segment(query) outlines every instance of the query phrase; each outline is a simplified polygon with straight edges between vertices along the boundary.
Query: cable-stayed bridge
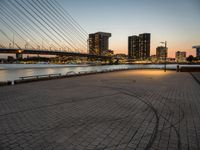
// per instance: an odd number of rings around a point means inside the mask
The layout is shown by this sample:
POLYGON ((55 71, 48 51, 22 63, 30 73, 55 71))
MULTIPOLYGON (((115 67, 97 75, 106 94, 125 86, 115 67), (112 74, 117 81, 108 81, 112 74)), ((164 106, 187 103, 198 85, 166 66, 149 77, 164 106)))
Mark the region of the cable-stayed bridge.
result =
POLYGON ((104 57, 102 56, 89 55, 88 50, 87 42, 88 34, 78 22, 67 12, 57 0, 1 0, 0 7, 1 7, 0 12, 0 53, 32 54, 61 55, 65 55, 89 57, 104 57))

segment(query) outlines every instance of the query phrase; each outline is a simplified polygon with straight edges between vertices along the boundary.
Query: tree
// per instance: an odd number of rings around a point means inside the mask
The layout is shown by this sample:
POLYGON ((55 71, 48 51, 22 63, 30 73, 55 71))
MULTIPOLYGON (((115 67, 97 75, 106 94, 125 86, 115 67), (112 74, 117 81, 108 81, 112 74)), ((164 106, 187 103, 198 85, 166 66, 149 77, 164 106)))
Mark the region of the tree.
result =
POLYGON ((192 62, 194 59, 193 55, 189 55, 191 56, 187 57, 187 61, 191 63, 192 63, 192 62))

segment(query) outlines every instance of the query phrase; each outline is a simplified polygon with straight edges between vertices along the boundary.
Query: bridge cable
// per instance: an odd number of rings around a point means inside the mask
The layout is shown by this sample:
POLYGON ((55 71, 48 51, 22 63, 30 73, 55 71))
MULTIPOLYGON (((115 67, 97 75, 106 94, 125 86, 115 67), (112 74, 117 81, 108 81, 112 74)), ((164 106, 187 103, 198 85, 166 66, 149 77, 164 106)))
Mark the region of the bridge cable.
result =
POLYGON ((81 38, 85 40, 86 37, 86 40, 88 35, 83 32, 85 31, 81 31, 80 28, 77 27, 77 26, 72 19, 69 18, 68 14, 67 14, 64 12, 62 10, 59 6, 56 5, 58 4, 51 1, 46 1, 45 3, 50 5, 53 9, 54 10, 58 13, 57 17, 58 16, 64 20, 66 24, 69 24, 70 28, 74 29, 80 36, 81 38), (48 2, 50 3, 47 3, 48 2))
MULTIPOLYGON (((42 31, 44 31, 42 32, 46 35, 60 47, 62 46, 55 40, 55 39, 48 35, 49 34, 38 25, 44 26, 43 27, 50 33, 53 34, 50 30, 43 25, 36 17, 27 10, 24 6, 17 2, 18 3, 18 7, 19 5, 22 9, 23 7, 23 10, 25 11, 35 20, 40 24, 39 25, 37 24, 26 14, 20 9, 18 9, 20 12, 30 19, 31 19, 34 24, 35 25, 42 31)), ((19 8, 11 1, 8 2, 13 3, 11 4, 15 5, 16 8, 19 8)))
POLYGON ((63 12, 63 14, 67 14, 67 16, 73 23, 74 21, 74 23, 79 30, 84 34, 85 34, 86 37, 88 37, 88 34, 83 28, 70 14, 56 1, 49 0, 55 5, 53 6, 58 6, 56 7, 60 8, 61 12, 63 12))
MULTIPOLYGON (((11 43, 12 41, 4 31, 0 29, 0 31, 11 43)), ((16 46, 20 49, 21 49, 21 47, 15 43, 16 46)))
POLYGON ((57 24, 55 24, 56 20, 55 21, 53 17, 51 17, 51 15, 55 15, 50 12, 49 11, 47 12, 43 11, 46 10, 47 11, 47 9, 43 9, 42 10, 41 6, 36 3, 34 3, 38 6, 37 7, 41 8, 40 10, 44 13, 42 14, 49 14, 46 16, 48 16, 51 21, 52 19, 51 24, 55 26, 53 27, 57 27, 57 28, 63 36, 67 37, 69 39, 67 40, 71 40, 69 41, 75 45, 73 42, 74 41, 70 41, 72 40, 71 37, 65 36, 69 34, 63 33, 65 31, 63 27, 59 25, 62 23, 58 21, 57 20, 57 24), (60 28, 63 30, 62 32, 60 29, 60 28))
MULTIPOLYGON (((70 23, 71 22, 69 22, 65 19, 63 19, 59 13, 59 12, 56 11, 56 9, 52 8, 51 7, 48 3, 45 2, 47 1, 42 1, 42 3, 38 0, 37 0, 41 5, 42 6, 48 9, 46 9, 49 13, 50 14, 51 14, 55 20, 59 21, 59 25, 62 25, 59 27, 67 27, 68 31, 68 32, 72 33, 70 35, 74 35, 74 37, 72 36, 70 37, 73 38, 75 40, 77 40, 81 45, 82 43, 84 47, 87 47, 87 44, 84 42, 86 42, 84 38, 81 37, 83 36, 79 36, 81 35, 77 33, 77 31, 68 25, 66 25, 70 23), (66 22, 67 22, 69 23, 66 24, 66 22), (42 4, 43 3, 45 4, 42 4)), ((62 30, 65 31, 65 30, 66 29, 62 30)))
MULTIPOLYGON (((12 28, 9 23, 6 21, 4 20, 6 19, 1 18, 1 22, 6 25, 9 30, 15 32, 22 40, 26 42, 26 41, 23 37, 23 36, 18 33, 14 28, 13 30, 13 26, 12 28)), ((34 48, 31 44, 29 45, 33 48, 34 48)), ((4 17, 5 17, 5 16, 4 15, 4 17)))
POLYGON ((38 17, 52 30, 62 39, 68 43, 75 51, 76 49, 76 47, 74 46, 68 41, 59 33, 61 31, 56 27, 56 29, 53 27, 55 27, 54 24, 50 24, 52 23, 46 16, 42 16, 41 18, 40 14, 42 12, 30 3, 33 8, 32 8, 25 2, 24 1, 25 0, 20 0, 23 1, 25 5, 38 17), (40 13, 38 13, 39 11, 40 13), (57 30, 59 30, 59 32, 58 31, 57 30))
MULTIPOLYGON (((20 21, 31 29, 28 30, 33 32, 31 33, 36 33, 34 34, 38 36, 42 39, 44 39, 44 41, 48 44, 49 44, 48 41, 45 36, 42 35, 41 32, 39 32, 37 28, 36 28, 30 23, 29 22, 26 17, 26 19, 22 18, 24 17, 24 15, 20 15, 19 11, 18 13, 15 7, 11 8, 10 4, 6 3, 4 4, 7 6, 4 6, 8 8, 8 11, 9 9, 12 15, 13 13, 13 16, 19 18, 17 19, 22 20, 20 21)), ((54 49, 55 48, 57 47, 53 45, 54 49)))
MULTIPOLYGON (((41 27, 36 24, 30 17, 27 16, 29 15, 27 15, 22 11, 20 10, 22 9, 18 9, 20 12, 21 13, 27 17, 33 22, 31 23, 34 23, 38 28, 39 26, 40 30, 44 32, 47 36, 51 38, 51 40, 53 40, 60 48, 61 46, 53 39, 45 32, 43 31, 45 30, 41 29, 41 27)), ((13 3, 10 1, 8 1, 12 3, 12 6, 13 4, 16 8, 20 8, 18 7, 13 3)))
MULTIPOLYGON (((26 26, 22 26, 23 23, 18 20, 16 15, 14 19, 13 16, 9 14, 9 9, 5 8, 8 10, 4 11, 5 15, 4 16, 9 22, 13 22, 13 26, 14 26, 22 33, 24 33, 22 34, 29 38, 30 36, 31 38, 31 39, 36 46, 38 45, 37 40, 32 36, 30 32, 26 31, 29 30, 26 26)), ((5 7, 0 4, 3 8, 5 7)), ((26 40, 26 45, 28 43, 26 40)))

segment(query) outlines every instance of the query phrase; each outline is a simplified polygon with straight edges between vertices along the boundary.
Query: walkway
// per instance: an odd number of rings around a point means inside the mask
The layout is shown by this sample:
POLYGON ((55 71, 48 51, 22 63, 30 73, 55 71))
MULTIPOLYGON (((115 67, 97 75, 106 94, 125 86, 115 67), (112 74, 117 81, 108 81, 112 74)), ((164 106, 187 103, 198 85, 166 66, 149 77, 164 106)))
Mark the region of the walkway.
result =
MULTIPOLYGON (((3 150, 11 149, 16 150, 27 149, 38 150, 42 149, 47 150, 51 149, 60 150, 131 150, 135 149, 140 150, 200 150, 200 84, 188 73, 179 73, 171 71, 166 72, 157 70, 136 70, 134 71, 125 71, 85 76, 73 78, 45 81, 4 87, 0 87, 0 149, 3 150)), ((200 73, 193 74, 200 79, 200 73)))

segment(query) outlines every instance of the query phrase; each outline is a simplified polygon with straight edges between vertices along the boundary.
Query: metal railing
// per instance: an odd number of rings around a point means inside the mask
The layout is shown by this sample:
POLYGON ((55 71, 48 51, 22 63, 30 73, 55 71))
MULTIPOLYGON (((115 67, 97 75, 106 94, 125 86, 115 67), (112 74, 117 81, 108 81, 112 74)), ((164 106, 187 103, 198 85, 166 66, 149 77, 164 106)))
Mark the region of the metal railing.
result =
POLYGON ((22 80, 33 79, 37 79, 46 78, 59 77, 61 76, 61 73, 57 74, 50 74, 40 75, 30 76, 26 76, 20 77, 18 78, 22 80))

